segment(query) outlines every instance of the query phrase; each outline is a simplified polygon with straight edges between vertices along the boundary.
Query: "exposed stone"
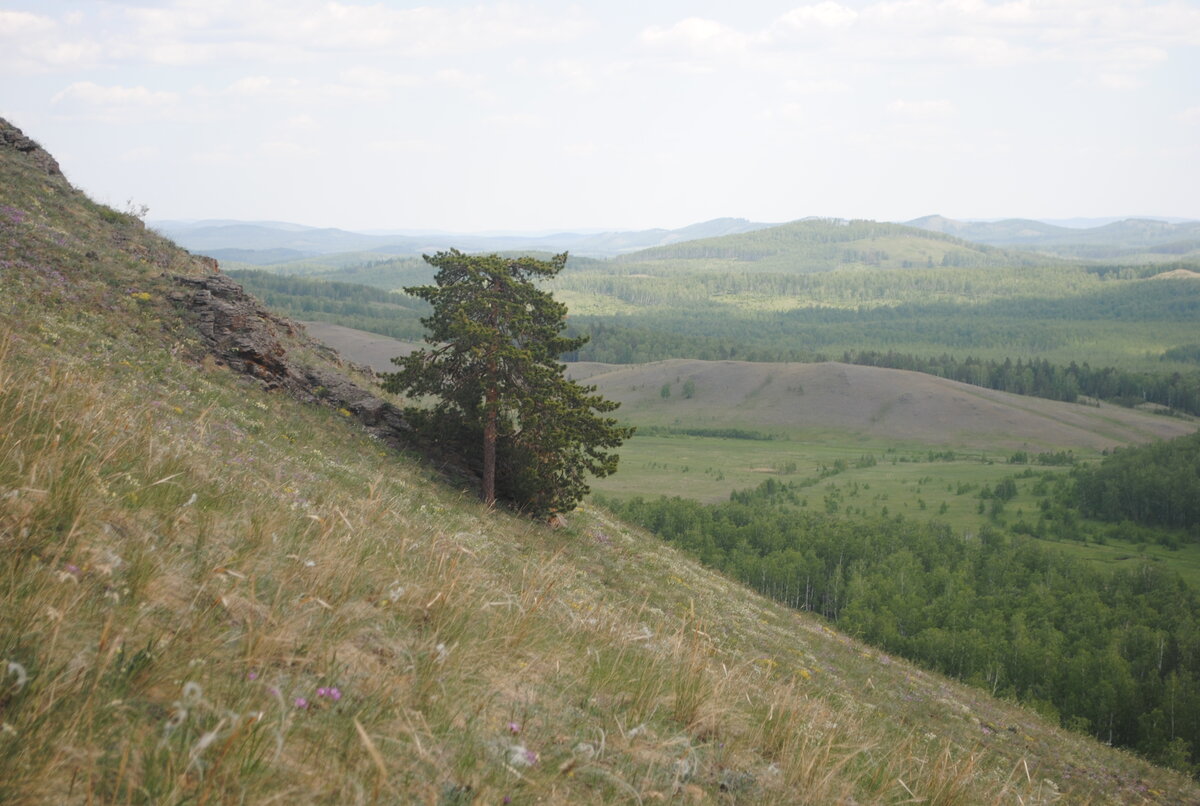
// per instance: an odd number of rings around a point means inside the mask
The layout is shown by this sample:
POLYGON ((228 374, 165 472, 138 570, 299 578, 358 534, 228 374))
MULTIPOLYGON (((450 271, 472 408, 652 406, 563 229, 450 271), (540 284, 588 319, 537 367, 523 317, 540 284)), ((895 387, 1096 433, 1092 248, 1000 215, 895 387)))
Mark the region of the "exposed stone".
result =
POLYGON ((33 163, 51 176, 58 177, 64 177, 56 160, 35 141, 24 135, 22 131, 4 119, 0 117, 0 148, 10 148, 22 153, 33 163))
MULTIPOLYGON (((323 404, 350 412, 375 436, 393 447, 402 448, 413 447, 412 429, 399 409, 363 388, 347 375, 332 367, 307 365, 294 358, 297 348, 314 353, 332 363, 344 365, 337 353, 306 335, 301 325, 267 311, 234 280, 225 275, 214 273, 200 276, 173 276, 176 287, 168 297, 184 309, 210 354, 232 370, 250 376, 269 389, 277 389, 306 402, 323 404)), ((215 260, 211 267, 216 272, 215 260)))

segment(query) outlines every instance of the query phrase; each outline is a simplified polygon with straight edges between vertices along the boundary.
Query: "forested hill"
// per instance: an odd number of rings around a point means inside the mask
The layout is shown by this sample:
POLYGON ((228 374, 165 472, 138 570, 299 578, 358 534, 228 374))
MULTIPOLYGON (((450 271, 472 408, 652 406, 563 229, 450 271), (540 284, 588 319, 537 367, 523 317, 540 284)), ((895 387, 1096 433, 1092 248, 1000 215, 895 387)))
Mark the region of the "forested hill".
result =
POLYGON ((629 264, 652 264, 656 270, 673 266, 683 269, 731 268, 731 264, 751 264, 754 271, 803 273, 834 270, 841 267, 904 268, 1022 266, 1046 265, 1048 259, 968 242, 951 236, 897 224, 864 220, 806 219, 778 226, 715 238, 708 238, 646 249, 616 258, 617 262, 629 264))

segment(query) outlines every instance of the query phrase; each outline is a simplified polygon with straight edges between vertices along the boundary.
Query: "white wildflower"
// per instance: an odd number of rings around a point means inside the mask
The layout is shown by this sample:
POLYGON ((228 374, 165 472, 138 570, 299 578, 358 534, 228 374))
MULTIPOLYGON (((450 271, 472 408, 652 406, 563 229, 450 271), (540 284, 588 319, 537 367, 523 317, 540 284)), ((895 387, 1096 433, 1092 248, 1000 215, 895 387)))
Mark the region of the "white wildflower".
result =
POLYGON ((16 679, 15 685, 17 690, 23 689, 28 680, 28 675, 24 666, 14 661, 7 662, 6 675, 15 675, 16 679))
POLYGON ((539 758, 537 753, 520 744, 515 744, 509 747, 508 762, 515 767, 527 767, 536 764, 539 758))
POLYGON ((202 687, 197 683, 193 681, 189 681, 183 685, 181 702, 187 707, 194 707, 203 702, 203 694, 202 687))

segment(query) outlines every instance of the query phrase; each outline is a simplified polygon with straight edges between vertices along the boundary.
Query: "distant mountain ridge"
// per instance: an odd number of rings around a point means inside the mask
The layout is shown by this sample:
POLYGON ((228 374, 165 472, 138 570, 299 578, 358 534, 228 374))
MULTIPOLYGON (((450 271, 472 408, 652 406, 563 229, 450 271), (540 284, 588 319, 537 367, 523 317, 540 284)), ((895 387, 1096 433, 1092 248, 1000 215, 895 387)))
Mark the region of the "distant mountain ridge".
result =
POLYGON ((154 221, 151 226, 187 249, 222 260, 267 265, 315 256, 358 251, 379 253, 383 255, 418 255, 453 248, 469 251, 523 251, 568 252, 581 257, 609 257, 646 248, 691 240, 743 233, 774 226, 738 218, 720 218, 675 229, 656 229, 594 233, 564 232, 547 235, 488 235, 449 233, 396 234, 371 234, 332 228, 321 228, 277 222, 199 221, 154 221))
MULTIPOLYGON (((772 229, 775 243, 765 251, 776 254, 782 240, 809 237, 801 231, 837 225, 843 227, 864 222, 812 217, 782 224, 754 222, 742 218, 724 217, 675 229, 658 228, 607 232, 570 231, 547 234, 491 234, 436 232, 373 233, 272 221, 209 220, 205 221, 153 221, 150 226, 189 250, 224 261, 265 266, 336 254, 360 252, 391 256, 413 256, 453 248, 472 252, 505 251, 568 252, 577 257, 658 260, 692 256, 696 249, 671 249, 687 243, 711 254, 712 240, 747 235, 721 244, 718 252, 741 255, 744 246, 757 256, 764 252, 753 233, 772 229)), ((979 246, 1032 251, 1064 258, 1169 260, 1200 257, 1200 221, 1129 218, 1092 226, 1065 226, 1087 220, 1071 218, 1060 223, 1018 218, 995 221, 964 221, 931 214, 900 224, 870 221, 876 233, 893 226, 888 236, 913 237, 902 228, 946 236, 964 242, 958 245, 970 251, 979 246)))
POLYGON ((937 215, 930 215, 907 222, 907 226, 948 235, 990 246, 1028 249, 1064 257, 1100 259, 1152 256, 1168 259, 1200 256, 1200 221, 1176 221, 1130 218, 1092 227, 1069 227, 1028 219, 1009 219, 998 221, 960 221, 937 215))

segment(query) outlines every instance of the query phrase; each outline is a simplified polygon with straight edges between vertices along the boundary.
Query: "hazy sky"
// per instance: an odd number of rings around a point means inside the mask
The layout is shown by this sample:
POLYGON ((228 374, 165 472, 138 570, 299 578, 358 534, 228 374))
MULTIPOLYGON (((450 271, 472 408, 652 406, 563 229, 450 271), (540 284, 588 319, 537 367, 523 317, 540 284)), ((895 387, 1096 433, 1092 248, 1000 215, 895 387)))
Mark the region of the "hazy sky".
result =
POLYGON ((151 218, 269 219, 348 228, 429 228, 462 231, 674 227, 726 215, 780 223, 810 215, 905 220, 934 212, 958 218, 1113 216, 1143 214, 1200 218, 1200 0, 866 0, 862 2, 607 0, 600 2, 360 2, 353 0, 175 0, 171 2, 43 0, 0 0, 0 113, 49 148, 72 180, 101 202, 148 204, 151 218))

